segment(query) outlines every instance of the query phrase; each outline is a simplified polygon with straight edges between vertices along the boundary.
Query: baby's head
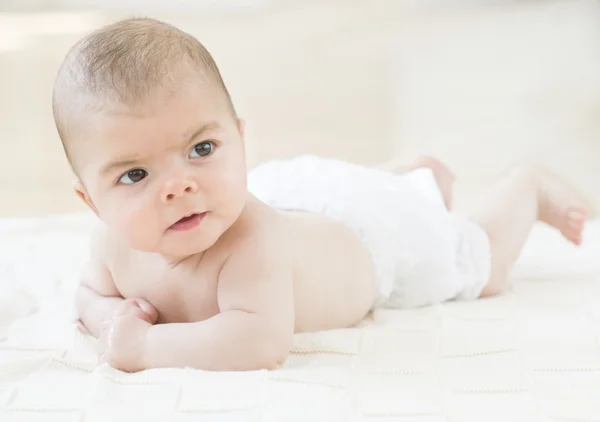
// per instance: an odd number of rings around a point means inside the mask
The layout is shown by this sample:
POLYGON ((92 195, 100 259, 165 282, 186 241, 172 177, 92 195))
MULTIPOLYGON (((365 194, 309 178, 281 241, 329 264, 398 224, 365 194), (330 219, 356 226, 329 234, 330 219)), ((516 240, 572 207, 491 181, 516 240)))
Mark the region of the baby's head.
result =
POLYGON ((118 22, 94 32, 77 43, 68 54, 59 71, 54 88, 53 103, 55 122, 67 156, 78 179, 75 188, 77 193, 103 221, 135 249, 179 257, 203 251, 212 245, 239 218, 247 198, 245 153, 243 141, 243 123, 237 116, 218 69, 208 51, 193 37, 167 24, 149 19, 133 19, 118 22), (192 214, 191 220, 181 219, 192 214))

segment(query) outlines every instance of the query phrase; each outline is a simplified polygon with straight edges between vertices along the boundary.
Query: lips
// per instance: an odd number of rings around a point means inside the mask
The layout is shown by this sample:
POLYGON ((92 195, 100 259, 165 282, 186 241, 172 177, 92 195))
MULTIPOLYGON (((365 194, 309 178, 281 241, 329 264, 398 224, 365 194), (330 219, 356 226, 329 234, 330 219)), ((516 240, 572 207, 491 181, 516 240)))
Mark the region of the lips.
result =
POLYGON ((207 213, 195 213, 186 216, 182 218, 168 228, 171 230, 180 231, 185 231, 189 230, 198 226, 206 214, 207 213))

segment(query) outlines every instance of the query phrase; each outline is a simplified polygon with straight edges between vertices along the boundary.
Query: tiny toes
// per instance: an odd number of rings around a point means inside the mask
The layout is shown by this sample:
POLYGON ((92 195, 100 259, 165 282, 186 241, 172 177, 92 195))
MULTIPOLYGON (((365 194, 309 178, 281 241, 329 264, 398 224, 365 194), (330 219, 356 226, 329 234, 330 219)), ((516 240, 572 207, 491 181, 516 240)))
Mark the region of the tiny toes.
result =
POLYGON ((581 210, 571 210, 567 212, 567 217, 572 221, 582 221, 586 219, 586 215, 585 211, 581 210))
POLYGON ((570 228, 574 230, 581 231, 583 228, 584 224, 584 220, 579 220, 569 219, 567 223, 569 227, 570 228))
POLYGON ((565 237, 572 242, 577 245, 581 244, 582 240, 583 222, 577 222, 574 226, 573 222, 569 222, 567 226, 563 228, 562 232, 565 237))

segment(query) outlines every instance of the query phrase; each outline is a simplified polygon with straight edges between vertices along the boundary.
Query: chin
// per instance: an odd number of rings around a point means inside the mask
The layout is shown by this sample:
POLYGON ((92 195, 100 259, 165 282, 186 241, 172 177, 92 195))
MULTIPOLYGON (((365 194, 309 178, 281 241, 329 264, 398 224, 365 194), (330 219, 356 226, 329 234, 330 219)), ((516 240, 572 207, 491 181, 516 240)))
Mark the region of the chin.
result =
POLYGON ((182 233, 172 232, 167 234, 166 238, 158 248, 162 254, 173 256, 188 256, 201 253, 212 247, 219 239, 223 235, 223 231, 213 229, 209 231, 195 230, 182 233))

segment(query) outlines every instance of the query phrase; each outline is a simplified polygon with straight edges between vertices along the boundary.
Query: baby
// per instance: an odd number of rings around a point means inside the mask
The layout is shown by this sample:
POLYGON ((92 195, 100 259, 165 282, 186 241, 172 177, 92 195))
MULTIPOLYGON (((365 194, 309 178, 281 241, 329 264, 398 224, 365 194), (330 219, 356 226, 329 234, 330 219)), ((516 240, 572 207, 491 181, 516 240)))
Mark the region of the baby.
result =
POLYGON ((237 115, 217 67, 209 53, 195 38, 165 23, 149 19, 130 19, 102 28, 79 41, 68 54, 57 76, 53 97, 54 117, 66 154, 77 177, 75 191, 103 223, 92 239, 91 254, 75 298, 81 322, 98 341, 101 361, 126 372, 161 367, 191 367, 208 370, 244 370, 280 368, 290 352, 294 333, 355 326, 375 307, 407 308, 424 306, 450 300, 470 300, 503 292, 508 275, 536 219, 549 223, 575 244, 579 244, 587 212, 584 204, 549 173, 534 167, 516 167, 493 189, 467 219, 450 213, 452 175, 440 161, 426 157, 404 168, 393 161, 375 169, 313 156, 268 162, 248 173, 245 160, 244 123, 237 115))

